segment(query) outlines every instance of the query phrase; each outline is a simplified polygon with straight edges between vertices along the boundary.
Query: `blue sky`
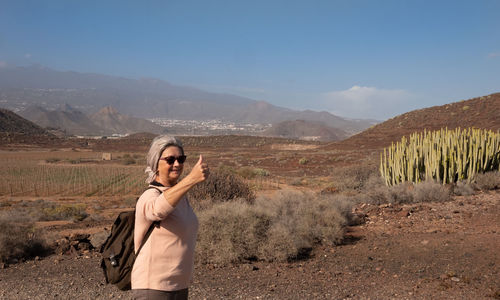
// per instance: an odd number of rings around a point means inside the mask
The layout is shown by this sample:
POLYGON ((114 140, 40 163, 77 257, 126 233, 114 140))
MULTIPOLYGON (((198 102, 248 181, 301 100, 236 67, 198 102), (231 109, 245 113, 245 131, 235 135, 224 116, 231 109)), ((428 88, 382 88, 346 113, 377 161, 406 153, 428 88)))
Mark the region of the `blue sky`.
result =
POLYGON ((325 110, 344 117, 386 119, 410 110, 453 102, 500 91, 500 1, 404 1, 360 1, 354 0, 332 1, 209 1, 90 1, 44 1, 0 0, 0 67, 39 64, 58 70, 99 73, 133 78, 150 77, 162 79, 174 84, 192 86, 211 91, 235 94, 294 109, 325 110))

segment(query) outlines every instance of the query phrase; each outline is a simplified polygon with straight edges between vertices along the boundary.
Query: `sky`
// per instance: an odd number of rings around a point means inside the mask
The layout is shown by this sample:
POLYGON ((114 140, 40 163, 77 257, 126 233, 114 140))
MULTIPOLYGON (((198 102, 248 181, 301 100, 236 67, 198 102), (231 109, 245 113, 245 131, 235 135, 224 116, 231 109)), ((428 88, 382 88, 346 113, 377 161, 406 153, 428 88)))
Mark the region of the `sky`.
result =
POLYGON ((500 92, 500 0, 453 1, 395 0, 266 1, 213 0, 145 1, 0 0, 0 67, 39 64, 56 70, 115 75, 130 78, 158 78, 177 85, 190 86, 209 91, 239 95, 293 109, 325 111, 347 118, 366 118, 384 120, 408 111, 500 92))

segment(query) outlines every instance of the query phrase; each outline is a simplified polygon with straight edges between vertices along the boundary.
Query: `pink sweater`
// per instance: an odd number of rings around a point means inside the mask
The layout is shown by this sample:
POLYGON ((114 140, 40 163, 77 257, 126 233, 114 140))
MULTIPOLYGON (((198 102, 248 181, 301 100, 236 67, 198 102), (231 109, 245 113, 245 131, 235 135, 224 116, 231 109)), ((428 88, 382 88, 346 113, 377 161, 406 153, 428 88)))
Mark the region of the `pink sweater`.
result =
MULTIPOLYGON (((131 276, 132 289, 150 289, 168 291, 173 291, 187 288, 192 277, 194 262, 194 252, 198 227, 198 221, 185 195, 179 202, 175 208, 168 203, 162 194, 155 189, 147 189, 140 197, 137 202, 134 236, 135 250, 139 248, 143 238, 152 222, 161 220, 160 227, 155 227, 136 259, 131 276)), ((156 187, 163 191, 168 188, 162 187, 156 187)))

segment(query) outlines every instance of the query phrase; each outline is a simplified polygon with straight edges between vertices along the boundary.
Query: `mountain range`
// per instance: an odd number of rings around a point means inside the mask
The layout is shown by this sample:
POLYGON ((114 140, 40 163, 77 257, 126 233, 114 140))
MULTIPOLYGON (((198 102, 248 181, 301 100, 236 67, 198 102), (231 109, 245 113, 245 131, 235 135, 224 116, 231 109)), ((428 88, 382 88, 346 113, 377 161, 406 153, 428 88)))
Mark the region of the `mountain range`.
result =
MULTIPOLYGON (((40 66, 0 68, 0 106, 18 112, 31 109, 33 105, 49 111, 58 110, 66 104, 85 115, 90 116, 98 112, 104 107, 111 106, 122 114, 140 118, 160 118, 182 120, 221 120, 241 123, 264 124, 273 124, 285 121, 298 120, 321 122, 328 127, 339 129, 350 135, 360 132, 378 122, 373 120, 350 120, 325 112, 307 111, 298 111, 273 105, 264 101, 258 101, 234 95, 207 92, 196 88, 173 85, 165 81, 154 79, 133 79, 97 74, 58 71, 40 66)), ((71 120, 82 119, 83 115, 68 115, 67 111, 63 113, 52 114, 54 118, 60 118, 65 114, 71 121, 60 121, 73 128, 71 120)), ((112 120, 96 124, 112 131, 112 120)), ((74 127, 76 131, 81 130, 74 127)))
POLYGON ((164 128, 150 121, 121 114, 115 109, 108 106, 89 116, 75 109, 66 103, 61 109, 55 110, 48 110, 39 106, 31 106, 19 113, 23 117, 42 127, 52 129, 59 129, 70 135, 99 135, 130 134, 140 132, 148 132, 158 134, 165 132, 164 128))

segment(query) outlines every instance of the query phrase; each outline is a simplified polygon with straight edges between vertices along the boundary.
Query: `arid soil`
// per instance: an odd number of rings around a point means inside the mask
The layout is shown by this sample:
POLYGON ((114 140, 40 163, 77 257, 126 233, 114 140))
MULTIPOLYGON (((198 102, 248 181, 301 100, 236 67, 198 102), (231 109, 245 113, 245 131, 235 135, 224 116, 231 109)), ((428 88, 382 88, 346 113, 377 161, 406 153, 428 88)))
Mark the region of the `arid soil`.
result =
MULTIPOLYGON (((456 197, 451 202, 402 205, 377 205, 359 204, 355 212, 366 218, 364 224, 348 227, 345 244, 336 246, 319 246, 310 253, 310 257, 286 263, 274 263, 256 262, 229 266, 197 265, 190 293, 190 299, 500 299, 500 190, 475 195, 456 197)), ((99 264, 99 254, 95 252, 67 255, 56 255, 8 266, 0 270, 0 299, 129 299, 130 295, 104 283, 99 264)))

